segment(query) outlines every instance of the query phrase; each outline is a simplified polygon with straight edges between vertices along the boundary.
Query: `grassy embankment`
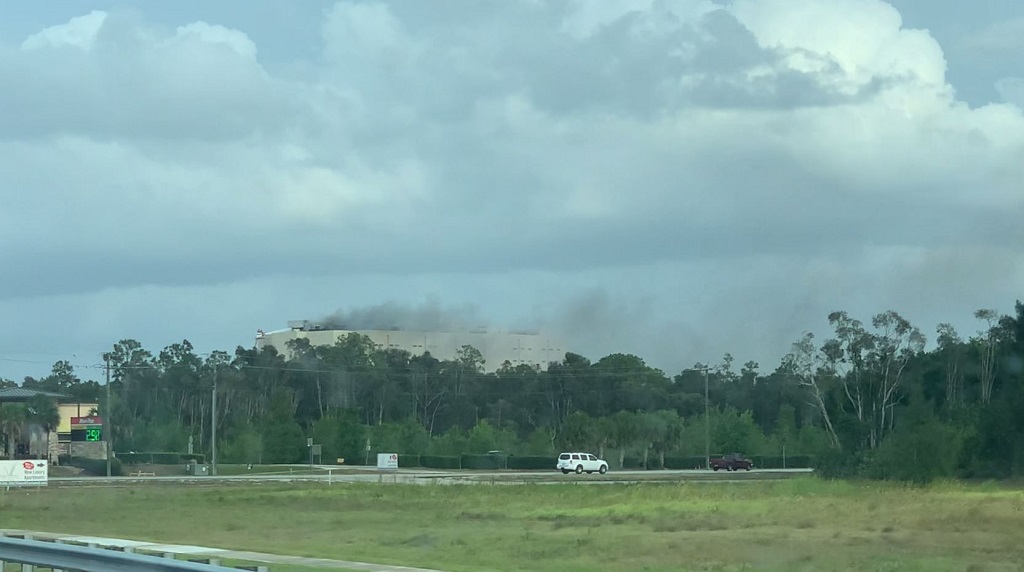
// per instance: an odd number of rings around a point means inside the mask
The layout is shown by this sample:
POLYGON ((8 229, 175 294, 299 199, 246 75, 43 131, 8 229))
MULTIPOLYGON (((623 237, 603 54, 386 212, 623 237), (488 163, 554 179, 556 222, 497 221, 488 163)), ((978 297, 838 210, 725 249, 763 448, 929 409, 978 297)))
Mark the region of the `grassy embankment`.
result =
POLYGON ((0 527, 99 535, 319 557, 421 566, 456 571, 513 570, 531 571, 612 570, 676 571, 681 570, 823 570, 1018 571, 1024 559, 1024 492, 983 485, 945 484, 922 488, 873 483, 824 482, 812 477, 775 482, 577 486, 525 485, 521 486, 275 485, 190 488, 178 485, 129 488, 65 488, 12 492, 0 497, 0 527))

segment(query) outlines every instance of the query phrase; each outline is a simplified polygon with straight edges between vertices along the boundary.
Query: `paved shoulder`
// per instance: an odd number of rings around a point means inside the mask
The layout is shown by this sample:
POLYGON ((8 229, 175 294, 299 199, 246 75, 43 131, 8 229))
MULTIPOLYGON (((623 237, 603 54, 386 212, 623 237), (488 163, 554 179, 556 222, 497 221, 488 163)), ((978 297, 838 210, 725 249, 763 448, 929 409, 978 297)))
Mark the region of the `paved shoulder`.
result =
POLYGON ((247 551, 240 551, 199 546, 170 544, 91 536, 74 535, 22 530, 0 529, 0 535, 30 535, 36 539, 59 540, 72 543, 91 544, 102 547, 162 553, 171 553, 180 555, 214 557, 224 559, 234 559, 265 563, 269 565, 280 564, 373 572, 443 572, 438 570, 350 561, 281 555, 247 551))

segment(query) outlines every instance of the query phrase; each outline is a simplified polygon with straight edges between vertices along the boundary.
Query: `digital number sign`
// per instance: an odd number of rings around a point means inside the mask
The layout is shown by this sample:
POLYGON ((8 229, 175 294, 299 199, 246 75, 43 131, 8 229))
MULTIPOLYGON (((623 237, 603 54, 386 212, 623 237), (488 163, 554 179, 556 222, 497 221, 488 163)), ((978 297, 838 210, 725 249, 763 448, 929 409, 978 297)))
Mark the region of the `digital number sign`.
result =
POLYGON ((71 420, 71 442, 99 442, 103 440, 102 423, 102 419, 98 417, 73 417, 71 420))

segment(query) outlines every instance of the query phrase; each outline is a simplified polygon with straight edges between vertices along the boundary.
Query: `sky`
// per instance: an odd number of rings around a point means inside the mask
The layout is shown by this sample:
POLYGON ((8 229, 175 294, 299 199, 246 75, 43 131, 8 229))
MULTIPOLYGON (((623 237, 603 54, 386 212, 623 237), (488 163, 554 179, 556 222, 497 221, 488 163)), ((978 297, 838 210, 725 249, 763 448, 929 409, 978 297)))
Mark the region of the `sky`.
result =
POLYGON ((936 324, 950 321, 968 336, 982 326, 971 314, 980 307, 1007 313, 1024 291, 1024 5, 1017 0, 557 0, 320 1, 252 0, 149 2, 58 0, 45 2, 11 1, 0 27, 0 377, 44 376, 55 360, 70 360, 85 378, 98 378, 99 354, 121 339, 134 338, 153 351, 187 338, 199 353, 252 345, 255 332, 340 312, 443 313, 469 328, 542 329, 593 360, 612 352, 633 353, 671 374, 695 363, 718 363, 725 352, 770 371, 805 330, 827 335, 829 312, 843 309, 862 321, 894 309, 933 338, 936 324))

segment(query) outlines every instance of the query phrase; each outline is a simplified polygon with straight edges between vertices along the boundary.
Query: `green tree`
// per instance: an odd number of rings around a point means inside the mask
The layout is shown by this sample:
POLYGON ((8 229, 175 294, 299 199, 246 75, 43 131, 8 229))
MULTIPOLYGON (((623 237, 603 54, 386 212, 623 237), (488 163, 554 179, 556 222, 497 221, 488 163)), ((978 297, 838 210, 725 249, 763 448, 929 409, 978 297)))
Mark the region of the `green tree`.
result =
POLYGON ((0 404, 0 433, 3 437, 4 446, 3 455, 7 458, 13 458, 15 450, 15 443, 22 436, 26 417, 26 411, 24 406, 20 404, 8 403, 0 404))
POLYGON ((264 461, 270 463, 299 463, 305 460, 307 456, 305 437, 301 427, 294 419, 294 398, 290 391, 280 390, 271 401, 270 410, 263 426, 262 437, 264 456, 264 461))
MULTIPOLYGON (((332 461, 339 458, 345 459, 350 463, 363 457, 367 430, 359 421, 357 412, 352 410, 330 412, 330 414, 314 423, 313 428, 313 435, 315 442, 321 444, 324 459, 332 461)), ((391 452, 406 453, 413 452, 400 449, 386 447, 380 449, 380 442, 376 441, 378 445, 378 450, 391 452)))
POLYGON ((612 431, 612 438, 611 442, 612 446, 618 449, 618 468, 622 470, 624 463, 625 457, 627 450, 635 446, 641 437, 640 430, 640 423, 637 414, 630 411, 618 411, 611 419, 612 431))
POLYGON ((866 468, 868 476, 876 478, 925 483, 937 479, 954 477, 964 439, 961 431, 956 427, 943 422, 934 415, 933 407, 925 402, 918 391, 918 396, 906 410, 892 433, 870 456, 866 468))

